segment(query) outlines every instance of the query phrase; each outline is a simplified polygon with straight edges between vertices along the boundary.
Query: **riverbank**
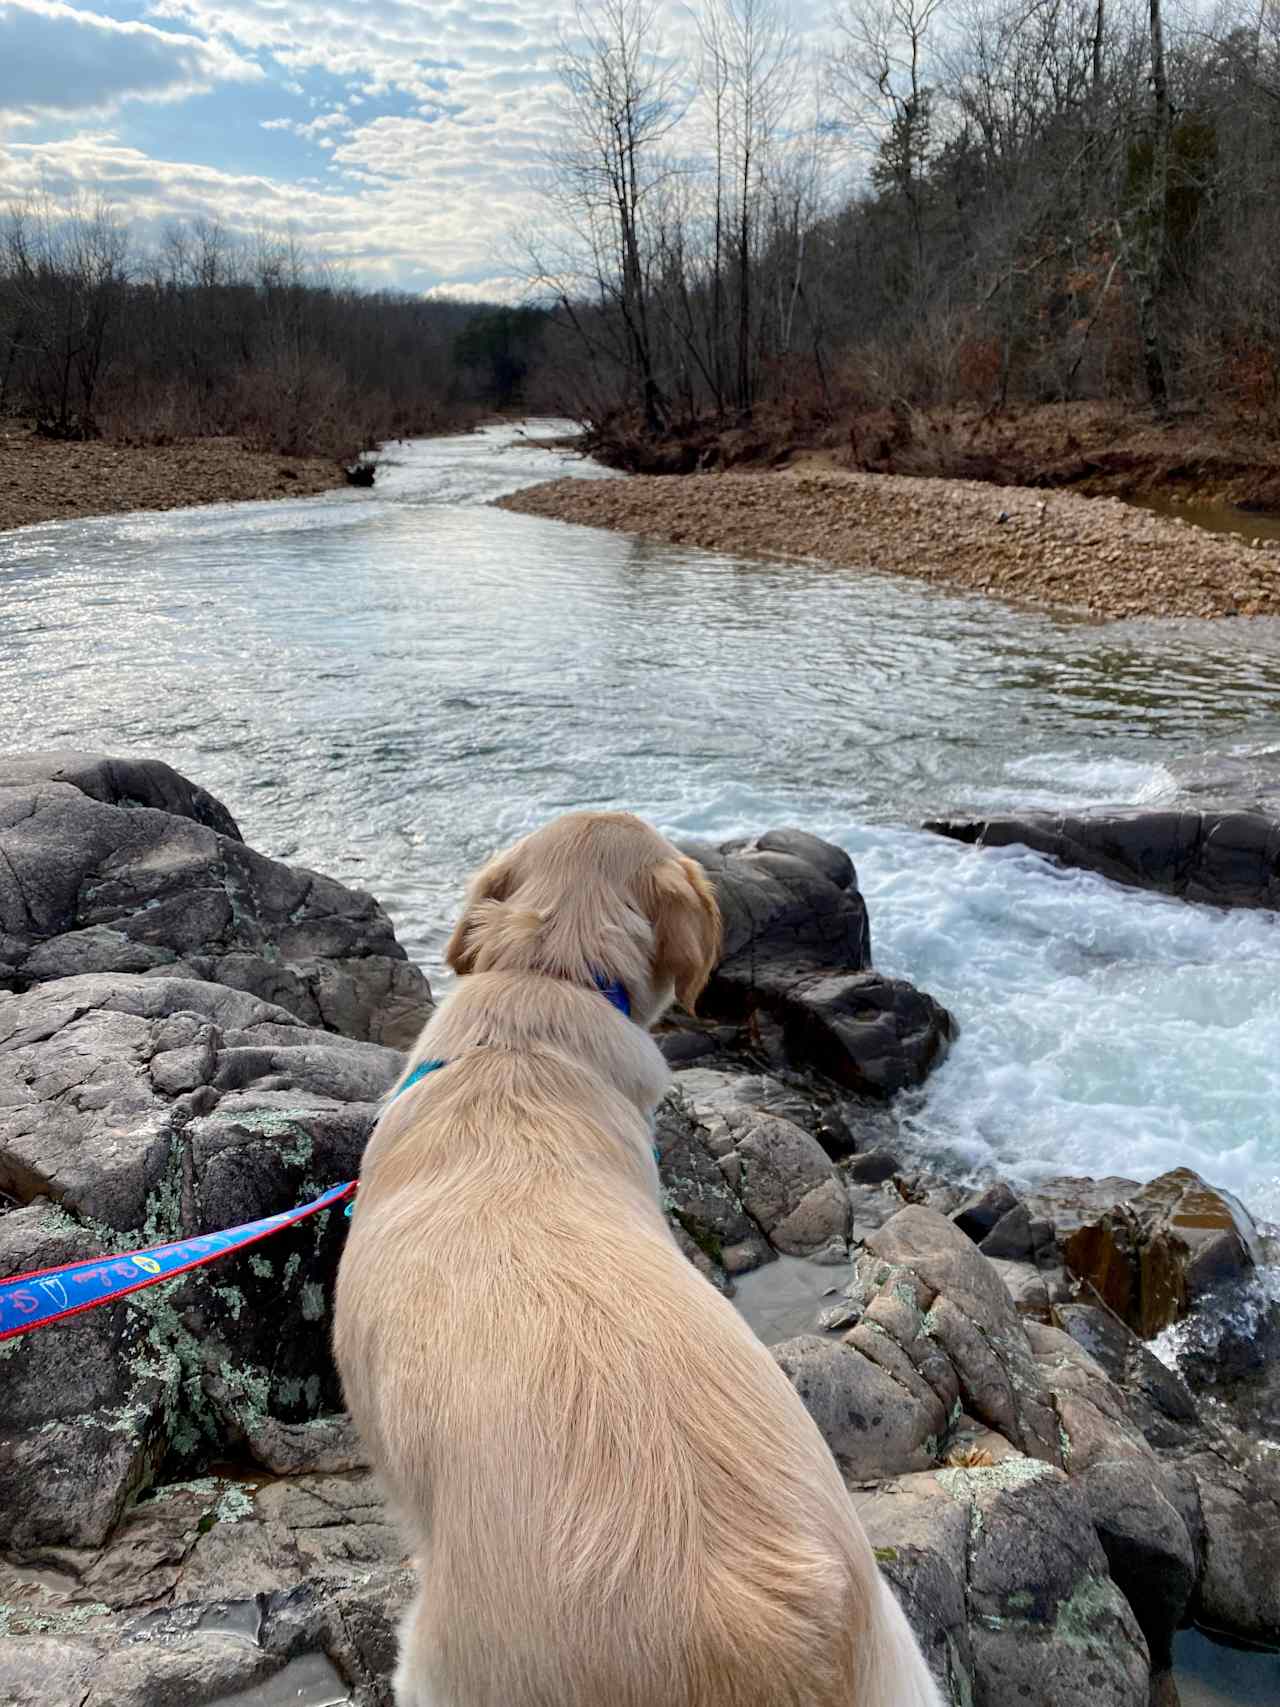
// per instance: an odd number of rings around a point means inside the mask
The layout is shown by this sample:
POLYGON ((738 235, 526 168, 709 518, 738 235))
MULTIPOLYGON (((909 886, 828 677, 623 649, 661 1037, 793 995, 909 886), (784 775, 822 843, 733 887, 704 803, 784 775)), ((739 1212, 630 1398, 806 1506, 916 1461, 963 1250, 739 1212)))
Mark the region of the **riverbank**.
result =
POLYGON ((144 510, 159 511, 196 505, 310 496, 345 484, 343 468, 325 457, 290 457, 251 450, 232 437, 198 438, 160 446, 128 446, 100 441, 65 442, 39 438, 25 426, 0 427, 0 532, 45 521, 64 520, 144 510))
POLYGON ((771 472, 651 476, 587 483, 566 478, 526 489, 498 502, 510 510, 744 556, 810 559, 909 576, 1022 604, 1075 609, 1099 618, 1280 615, 1280 552, 1269 541, 1257 546, 1109 500, 966 480, 920 478, 814 468, 771 472))
MULTIPOLYGON (((949 1702, 1022 1697, 1042 1707, 1142 1707, 1175 1701, 1188 1620, 1251 1649, 1216 1701, 1268 1701, 1280 1608, 1272 1562, 1280 1521, 1272 1243, 1243 1208, 1184 1167, 1151 1178, 954 1181, 910 1159, 890 1098, 928 1078, 957 1034, 957 1018, 921 988, 875 969, 871 910, 847 852, 800 829, 780 828, 722 844, 686 843, 718 896, 726 949, 693 1016, 657 1030, 673 1078, 653 1131, 662 1202, 675 1243, 769 1345, 843 1470, 869 1539, 949 1702)), ((225 803, 164 763, 65 751, 0 762, 0 907, 16 919, 0 967, 0 1278, 193 1238, 278 1212, 358 1173, 368 1131, 434 999, 373 896, 255 851, 225 803)), ((388 1707, 396 1625, 415 1586, 404 1546, 345 1413, 331 1355, 330 1301, 347 1223, 321 1214, 244 1253, 31 1332, 27 1289, 7 1293, 0 1402, 0 1700, 21 1707, 71 1699, 95 1707, 289 1701, 317 1680, 346 1707, 388 1707)), ((958 1021, 960 1039, 983 1023, 972 1002, 958 1021)), ((1157 813, 1144 822, 1154 849, 1168 829, 1157 813)))

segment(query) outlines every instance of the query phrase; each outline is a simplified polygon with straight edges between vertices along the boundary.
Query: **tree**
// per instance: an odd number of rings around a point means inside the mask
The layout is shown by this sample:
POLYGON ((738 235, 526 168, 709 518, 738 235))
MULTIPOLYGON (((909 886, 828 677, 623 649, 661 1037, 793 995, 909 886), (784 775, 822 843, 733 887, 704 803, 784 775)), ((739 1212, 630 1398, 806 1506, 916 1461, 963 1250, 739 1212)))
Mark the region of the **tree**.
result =
POLYGON ((621 357, 632 386, 638 393, 647 426, 656 433, 664 424, 667 415, 650 319, 649 276, 656 257, 649 208, 668 171, 659 149, 683 112, 677 70, 662 61, 655 0, 576 0, 574 39, 562 43, 559 75, 565 98, 565 135, 547 154, 552 204, 574 238, 576 251, 565 270, 534 264, 544 280, 555 278, 566 312, 572 313, 566 270, 579 290, 586 283, 600 301, 617 309, 623 333, 621 357))

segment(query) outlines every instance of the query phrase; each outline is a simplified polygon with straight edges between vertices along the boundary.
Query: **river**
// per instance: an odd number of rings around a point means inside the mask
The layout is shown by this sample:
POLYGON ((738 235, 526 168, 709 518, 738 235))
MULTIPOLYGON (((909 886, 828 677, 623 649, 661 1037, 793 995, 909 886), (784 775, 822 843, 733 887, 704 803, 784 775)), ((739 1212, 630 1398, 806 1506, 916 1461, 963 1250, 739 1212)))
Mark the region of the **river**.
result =
POLYGON ((982 854, 922 834, 921 818, 953 809, 1153 804, 1280 796, 1280 622, 1104 624, 1021 611, 902 580, 809 564, 762 563, 624 538, 489 509, 487 500, 541 478, 602 472, 504 429, 388 447, 376 487, 313 499, 54 523, 0 535, 0 741, 10 750, 66 746, 160 756, 223 798, 256 848, 371 889, 438 986, 440 951, 466 872, 499 844, 566 807, 629 806, 673 833, 719 838, 793 822, 839 842, 853 854, 870 907, 876 964, 925 986, 958 1014, 962 1038, 921 1099, 900 1108, 904 1141, 955 1170, 997 1165, 1014 1179, 1063 1170, 1149 1175, 1185 1162, 1280 1220, 1280 919, 1218 912, 1134 894, 1014 851, 982 854))

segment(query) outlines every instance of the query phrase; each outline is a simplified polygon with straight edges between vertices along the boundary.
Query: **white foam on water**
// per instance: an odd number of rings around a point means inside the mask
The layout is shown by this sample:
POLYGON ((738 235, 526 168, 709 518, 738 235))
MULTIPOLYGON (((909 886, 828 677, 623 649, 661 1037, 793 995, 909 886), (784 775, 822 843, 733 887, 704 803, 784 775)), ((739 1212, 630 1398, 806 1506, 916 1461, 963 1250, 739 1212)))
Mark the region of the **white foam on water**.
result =
MULTIPOLYGON (((1044 803, 1048 809, 1067 811, 1077 804, 1093 807, 1104 805, 1155 807, 1173 801, 1179 792, 1176 780, 1165 766, 1111 757, 1082 758, 1072 753, 1036 754, 1006 763, 1005 773, 1019 783, 1024 779, 1040 784, 1034 804, 1044 803)), ((1033 803, 1024 783, 1007 791, 1022 811, 1033 803)))
POLYGON ((1141 1180, 1186 1165, 1237 1194, 1258 1217, 1280 1221, 1280 918, 1271 913, 1214 909, 1123 888, 1090 873, 1064 870, 1023 848, 978 850, 921 832, 843 824, 818 809, 801 815, 743 785, 669 828, 715 840, 790 820, 844 846, 854 859, 870 915, 874 963, 880 971, 907 978, 945 1004, 959 1020, 960 1037, 922 1092, 898 1101, 905 1136, 953 1173, 993 1170, 1024 1184, 1055 1173, 1122 1174, 1141 1180))

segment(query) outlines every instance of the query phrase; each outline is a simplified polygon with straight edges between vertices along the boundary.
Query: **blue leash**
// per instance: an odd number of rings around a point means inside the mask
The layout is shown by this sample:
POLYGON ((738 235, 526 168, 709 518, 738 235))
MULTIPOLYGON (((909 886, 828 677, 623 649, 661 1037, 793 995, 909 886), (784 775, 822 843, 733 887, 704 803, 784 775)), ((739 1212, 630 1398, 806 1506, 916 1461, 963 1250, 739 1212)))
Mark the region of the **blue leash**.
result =
MULTIPOLYGON (((333 1187, 308 1204, 219 1232, 198 1235, 143 1249, 0 1278, 0 1342, 78 1314, 182 1274, 269 1237, 280 1230, 345 1202, 345 1214, 350 1217, 358 1181, 349 1181, 333 1187)), ((632 1008, 625 987, 596 973, 595 984, 609 1002, 629 1019, 632 1008)), ((419 1084, 426 1076, 448 1064, 435 1058, 419 1064, 396 1092, 397 1096, 419 1084)), ((655 1143, 654 1161, 661 1160, 655 1143)))

